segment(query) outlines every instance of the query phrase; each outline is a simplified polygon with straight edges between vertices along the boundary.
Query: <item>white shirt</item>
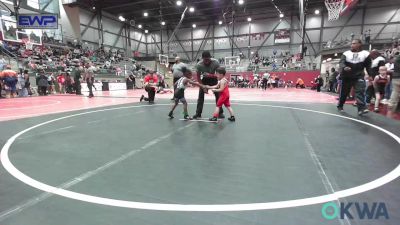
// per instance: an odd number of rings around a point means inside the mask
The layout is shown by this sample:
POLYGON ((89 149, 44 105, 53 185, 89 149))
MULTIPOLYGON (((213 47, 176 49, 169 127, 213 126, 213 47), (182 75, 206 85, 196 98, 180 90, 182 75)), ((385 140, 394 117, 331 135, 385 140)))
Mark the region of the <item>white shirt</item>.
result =
POLYGON ((392 63, 387 63, 385 64, 386 68, 390 71, 393 71, 394 69, 394 64, 392 63))

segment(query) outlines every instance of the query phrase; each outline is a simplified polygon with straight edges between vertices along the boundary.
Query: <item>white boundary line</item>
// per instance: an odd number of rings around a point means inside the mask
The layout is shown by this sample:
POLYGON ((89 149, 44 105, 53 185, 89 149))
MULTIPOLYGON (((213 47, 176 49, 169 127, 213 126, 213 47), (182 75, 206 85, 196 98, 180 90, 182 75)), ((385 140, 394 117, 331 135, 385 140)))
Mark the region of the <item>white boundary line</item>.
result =
MULTIPOLYGON (((153 139, 142 146, 136 149, 130 151, 111 161, 110 161, 95 169, 84 173, 64 183, 57 187, 58 188, 66 189, 71 187, 86 180, 99 173, 127 159, 132 156, 137 154, 162 141, 168 138, 178 132, 180 132, 184 129, 194 125, 193 123, 184 126, 179 128, 167 134, 153 139)), ((33 206, 42 201, 54 195, 53 193, 46 192, 27 200, 27 201, 12 208, 3 212, 0 212, 0 222, 9 217, 10 216, 17 214, 26 209, 33 206)), ((143 112, 142 110, 137 112, 143 112)))
MULTIPOLYGON (((19 171, 10 161, 8 154, 10 147, 17 137, 33 129, 56 121, 69 118, 92 113, 122 109, 144 107, 152 105, 146 105, 144 106, 137 106, 121 107, 98 110, 70 115, 44 122, 26 129, 12 136, 3 147, 0 155, 1 161, 5 169, 12 175, 21 181, 40 190, 62 196, 68 198, 86 202, 117 207, 141 209, 165 211, 200 211, 204 212, 229 211, 244 211, 259 210, 276 209, 296 207, 318 204, 324 203, 355 195, 375 189, 384 185, 396 179, 400 176, 400 165, 387 174, 377 179, 367 183, 351 188, 335 192, 330 194, 307 198, 291 200, 271 202, 261 203, 235 204, 202 205, 190 204, 191 205, 177 204, 149 203, 120 200, 88 195, 66 190, 48 185, 32 178, 19 171)), ((290 109, 321 114, 354 121, 374 128, 388 135, 400 144, 400 138, 391 132, 372 124, 357 119, 329 113, 306 109, 292 107, 256 104, 242 104, 238 103, 235 105, 266 107, 286 109, 290 109)), ((154 106, 169 105, 171 104, 158 104, 154 106)))
POLYGON ((197 122, 212 123, 217 123, 221 122, 220 120, 216 121, 203 120, 199 119, 194 119, 190 120, 186 119, 178 119, 181 121, 193 122, 197 122))

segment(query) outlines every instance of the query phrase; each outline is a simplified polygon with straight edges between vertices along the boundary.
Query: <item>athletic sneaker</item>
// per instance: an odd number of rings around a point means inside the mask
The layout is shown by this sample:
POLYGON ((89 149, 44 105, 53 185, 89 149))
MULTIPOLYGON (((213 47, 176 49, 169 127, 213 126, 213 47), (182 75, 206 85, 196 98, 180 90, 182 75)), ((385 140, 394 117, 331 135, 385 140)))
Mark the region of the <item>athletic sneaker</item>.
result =
POLYGON ((234 122, 235 120, 235 116, 232 116, 228 118, 229 121, 234 122))
POLYGON ((172 111, 167 115, 171 118, 169 119, 173 119, 174 118, 173 113, 172 111))
POLYGON ((224 114, 219 114, 218 118, 223 119, 225 118, 224 114))
POLYGON ((361 116, 370 112, 369 111, 368 109, 364 109, 359 111, 358 110, 358 115, 361 116))
POLYGON ((343 107, 339 106, 337 106, 338 111, 340 112, 344 112, 344 111, 343 107))
POLYGON ((186 120, 192 120, 191 116, 190 118, 189 115, 185 115, 184 118, 186 120))
POLYGON ((386 99, 384 99, 380 102, 384 105, 386 105, 390 102, 386 99))
POLYGON ((142 102, 145 97, 143 94, 140 98, 140 102, 142 102))
POLYGON ((201 117, 201 115, 196 114, 191 118, 196 119, 200 119, 201 117))
POLYGON ((379 108, 374 108, 374 112, 379 113, 379 108))
POLYGON ((218 118, 217 117, 213 117, 208 120, 210 121, 214 121, 214 122, 218 121, 218 118))

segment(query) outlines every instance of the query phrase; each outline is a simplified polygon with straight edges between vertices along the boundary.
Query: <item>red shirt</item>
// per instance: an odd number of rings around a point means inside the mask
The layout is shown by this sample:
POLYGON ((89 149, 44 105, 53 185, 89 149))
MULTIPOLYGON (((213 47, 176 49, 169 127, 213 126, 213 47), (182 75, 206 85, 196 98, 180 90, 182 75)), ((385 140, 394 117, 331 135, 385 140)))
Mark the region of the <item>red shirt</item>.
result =
MULTIPOLYGON (((144 79, 144 83, 155 84, 159 83, 158 82, 158 80, 157 75, 153 75, 150 74, 146 75, 144 79)), ((153 87, 154 89, 156 88, 154 87, 153 87)))
POLYGON ((66 79, 62 76, 60 74, 57 78, 58 83, 64 84, 65 80, 66 79))

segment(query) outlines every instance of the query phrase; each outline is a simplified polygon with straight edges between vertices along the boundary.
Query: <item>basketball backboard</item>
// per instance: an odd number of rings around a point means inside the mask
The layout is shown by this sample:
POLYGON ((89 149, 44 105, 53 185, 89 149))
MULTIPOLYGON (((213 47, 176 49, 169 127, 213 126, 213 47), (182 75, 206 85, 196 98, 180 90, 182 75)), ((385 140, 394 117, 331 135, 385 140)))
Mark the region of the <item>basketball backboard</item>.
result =
POLYGON ((360 0, 345 0, 342 11, 341 11, 340 15, 346 14, 345 13, 350 11, 350 9, 354 7, 358 2, 360 0))
POLYGON ((159 54, 159 63, 163 65, 166 65, 168 68, 169 60, 168 56, 159 54))
POLYGON ((225 57, 225 66, 229 68, 234 68, 240 65, 240 57, 238 56, 234 56, 230 57, 225 57))

